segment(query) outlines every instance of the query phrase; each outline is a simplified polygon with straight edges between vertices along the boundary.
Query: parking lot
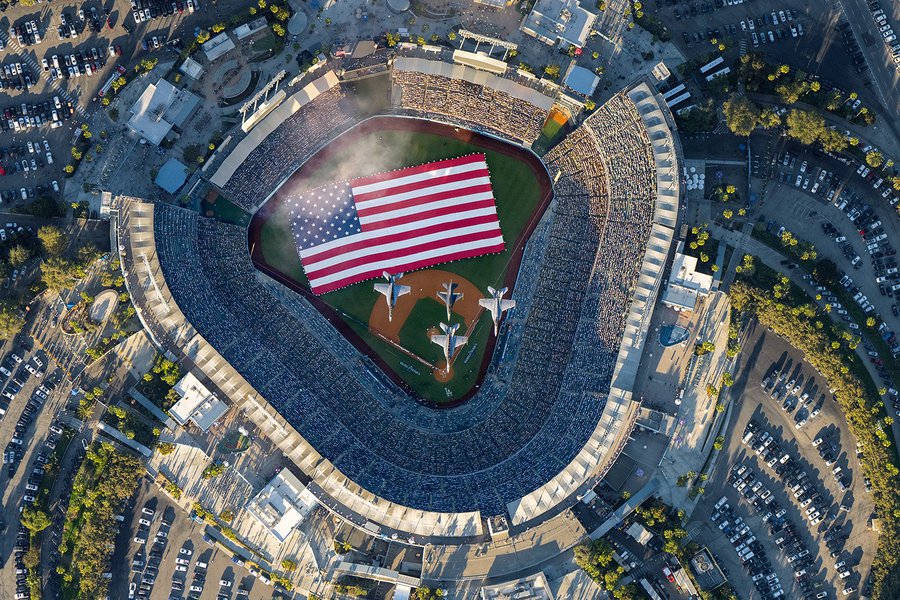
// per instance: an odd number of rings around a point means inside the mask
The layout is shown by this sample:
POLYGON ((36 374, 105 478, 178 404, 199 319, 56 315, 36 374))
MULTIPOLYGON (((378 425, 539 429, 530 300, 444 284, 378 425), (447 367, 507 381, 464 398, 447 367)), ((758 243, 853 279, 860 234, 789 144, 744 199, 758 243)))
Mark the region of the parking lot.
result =
MULTIPOLYGON (((98 110, 101 105, 99 93, 114 77, 131 68, 143 58, 155 58, 162 64, 175 59, 183 41, 193 38, 195 27, 208 26, 221 19, 218 11, 244 11, 251 2, 230 0, 216 4, 196 1, 166 2, 159 0, 114 0, 104 2, 62 3, 8 6, 0 19, 0 132, 0 199, 3 205, 26 203, 45 195, 59 198, 66 183, 63 170, 70 160, 76 130, 92 111, 98 110)), ((106 134, 116 136, 118 124, 106 134)))
POLYGON ((814 5, 794 1, 776 0, 657 0, 650 10, 660 18, 671 31, 673 41, 690 57, 702 57, 717 50, 710 40, 725 44, 727 52, 741 53, 751 51, 765 52, 772 63, 783 63, 835 82, 858 82, 853 87, 870 103, 877 98, 875 92, 867 90, 868 74, 858 72, 861 63, 854 63, 851 54, 841 42, 840 32, 836 28, 842 15, 837 1, 814 5))
POLYGON ((867 521, 875 508, 860 469, 854 440, 823 379, 786 342, 757 326, 749 334, 742 351, 736 384, 730 392, 732 398, 739 399, 726 438, 724 453, 710 479, 705 498, 693 516, 697 529, 710 534, 712 549, 726 566, 736 589, 755 589, 753 597, 764 597, 756 583, 771 585, 770 574, 774 572, 786 598, 815 598, 824 591, 822 598, 850 598, 865 585, 875 548, 875 536, 868 535, 867 521), (730 542, 745 526, 748 530, 730 542), (735 519, 742 519, 735 531, 735 519))
POLYGON ((229 554, 206 540, 204 533, 206 526, 190 519, 183 510, 162 493, 145 477, 134 499, 123 516, 124 521, 117 539, 112 563, 124 566, 113 573, 109 594, 113 598, 141 598, 152 599, 187 598, 192 600, 221 599, 247 600, 280 597, 273 588, 254 577, 242 562, 234 562, 229 554))

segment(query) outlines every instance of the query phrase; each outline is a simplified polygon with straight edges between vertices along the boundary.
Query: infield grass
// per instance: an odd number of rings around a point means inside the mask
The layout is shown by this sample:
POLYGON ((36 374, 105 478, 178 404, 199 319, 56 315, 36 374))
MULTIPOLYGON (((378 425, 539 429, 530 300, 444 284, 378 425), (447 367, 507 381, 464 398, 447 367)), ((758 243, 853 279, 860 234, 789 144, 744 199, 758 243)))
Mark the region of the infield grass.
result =
MULTIPOLYGON (((450 138, 436 134, 386 128, 364 134, 349 144, 340 144, 340 137, 329 159, 304 172, 301 181, 290 182, 305 190, 334 182, 477 152, 484 152, 490 172, 501 228, 507 245, 505 252, 441 265, 437 268, 465 277, 485 293, 488 286, 501 287, 513 253, 513 246, 533 215, 541 199, 540 182, 527 164, 515 156, 481 146, 476 138, 470 142, 450 138), (360 158, 360 148, 380 148, 390 159, 380 156, 370 161, 360 158)), ((464 395, 476 382, 490 331, 490 320, 482 316, 468 345, 461 351, 452 380, 446 384, 438 384, 424 366, 372 335, 366 325, 374 304, 382 297, 374 291, 372 280, 328 293, 322 297, 388 364, 411 388, 427 400, 438 402, 452 401, 464 395), (417 376, 409 366, 424 372, 417 376)), ((284 206, 278 206, 262 225, 259 239, 260 249, 268 265, 304 287, 308 286, 291 233, 289 216, 284 206)), ((432 310, 418 307, 425 301, 420 301, 402 328, 423 338, 427 328, 436 325, 432 310)), ((429 359, 433 350, 440 357, 440 348, 427 342, 421 357, 429 359)), ((444 321, 446 316, 436 301, 430 302, 439 308, 439 318, 444 321)))

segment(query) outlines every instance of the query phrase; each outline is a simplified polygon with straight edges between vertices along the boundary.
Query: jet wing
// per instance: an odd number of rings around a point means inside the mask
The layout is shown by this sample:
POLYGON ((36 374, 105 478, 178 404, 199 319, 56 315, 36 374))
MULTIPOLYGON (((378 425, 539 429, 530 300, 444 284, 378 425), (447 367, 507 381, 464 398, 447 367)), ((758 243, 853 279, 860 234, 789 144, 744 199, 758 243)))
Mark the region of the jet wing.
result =
POLYGON ((442 335, 436 334, 431 336, 431 341, 436 344, 442 347, 445 347, 447 343, 447 335, 442 335))
POLYGON ((390 292, 390 284, 384 283, 374 283, 374 290, 383 295, 387 296, 390 292))
POLYGON ((453 354, 457 348, 461 347, 467 343, 467 337, 463 336, 453 336, 451 340, 451 344, 450 353, 453 354))
POLYGON ((515 307, 516 303, 514 300, 504 299, 500 299, 500 310, 505 311, 509 310, 515 307))
POLYGON ((399 285, 395 284, 396 294, 398 296, 404 295, 410 293, 412 287, 404 285, 399 285))

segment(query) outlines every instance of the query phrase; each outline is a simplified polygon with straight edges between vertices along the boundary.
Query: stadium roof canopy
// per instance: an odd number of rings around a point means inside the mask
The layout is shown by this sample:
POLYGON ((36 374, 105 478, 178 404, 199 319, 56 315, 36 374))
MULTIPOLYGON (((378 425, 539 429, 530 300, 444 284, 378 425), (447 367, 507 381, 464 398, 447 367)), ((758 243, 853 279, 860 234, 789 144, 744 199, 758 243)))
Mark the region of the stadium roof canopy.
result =
POLYGON ((580 95, 588 97, 593 94, 599 82, 599 78, 593 71, 577 65, 574 65, 569 71, 564 81, 566 86, 580 95))
POLYGON ((200 100, 197 96, 186 90, 176 88, 165 79, 160 79, 155 85, 150 83, 130 110, 131 116, 128 122, 130 128, 153 145, 159 145, 173 127, 180 127, 193 113, 200 100))
POLYGON ((453 61, 458 64, 497 74, 501 74, 505 73, 508 67, 507 63, 501 60, 493 58, 482 53, 478 53, 461 50, 455 50, 453 54, 453 61))
POLYGON ((159 171, 155 180, 155 184, 171 194, 175 194, 184 184, 187 178, 189 171, 186 166, 175 158, 170 158, 159 171))
POLYGON ((561 43, 583 48, 597 15, 581 7, 577 0, 538 0, 531 12, 523 21, 520 27, 522 31, 550 45, 561 43))
POLYGON ((210 62, 213 62, 235 48, 235 44, 225 32, 223 32, 212 38, 203 44, 203 50, 210 62))
POLYGON ((332 70, 321 77, 311 82, 290 97, 277 108, 273 110, 242 140, 222 163, 210 180, 215 185, 221 188, 225 186, 235 171, 262 141, 289 117, 310 101, 339 83, 337 77, 332 70))

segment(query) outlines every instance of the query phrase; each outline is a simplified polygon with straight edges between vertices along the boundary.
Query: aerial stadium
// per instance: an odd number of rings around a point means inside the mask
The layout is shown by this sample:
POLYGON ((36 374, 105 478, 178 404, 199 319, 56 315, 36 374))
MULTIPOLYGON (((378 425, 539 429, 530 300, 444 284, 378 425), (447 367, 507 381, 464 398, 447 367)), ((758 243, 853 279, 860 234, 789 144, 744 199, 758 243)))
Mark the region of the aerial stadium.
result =
POLYGON ((500 518, 519 530, 551 518, 595 484, 610 469, 631 433, 640 403, 631 394, 650 318, 677 223, 680 149, 669 110, 649 81, 638 81, 605 102, 577 126, 550 143, 535 145, 561 99, 559 89, 514 72, 488 73, 443 57, 417 58, 397 55, 336 71, 323 68, 290 83, 285 100, 248 131, 226 139, 203 172, 218 202, 251 216, 249 220, 217 218, 167 204, 124 197, 115 198, 117 244, 129 289, 145 327, 159 348, 202 377, 278 445, 308 489, 343 519, 371 532, 414 540, 466 540, 485 535, 489 520, 500 518), (470 256, 449 251, 422 263, 400 261, 386 279, 368 261, 359 282, 342 271, 324 286, 304 259, 315 246, 304 245, 304 236, 334 224, 323 244, 341 245, 341 235, 365 235, 364 194, 383 181, 400 186, 418 174, 445 178, 453 163, 474 156, 494 209, 491 242, 470 256), (429 339, 441 324, 465 334, 469 343, 444 363, 429 339), (359 99, 360 73, 382 79, 386 103, 375 110, 359 99), (516 306, 494 322, 478 301, 505 287, 516 306), (333 211, 317 222, 308 210, 328 195, 333 211), (409 287, 392 306, 376 285, 409 287), (457 305, 439 303, 441 290, 463 294, 457 305), (354 214, 335 226, 335 214, 354 214))

